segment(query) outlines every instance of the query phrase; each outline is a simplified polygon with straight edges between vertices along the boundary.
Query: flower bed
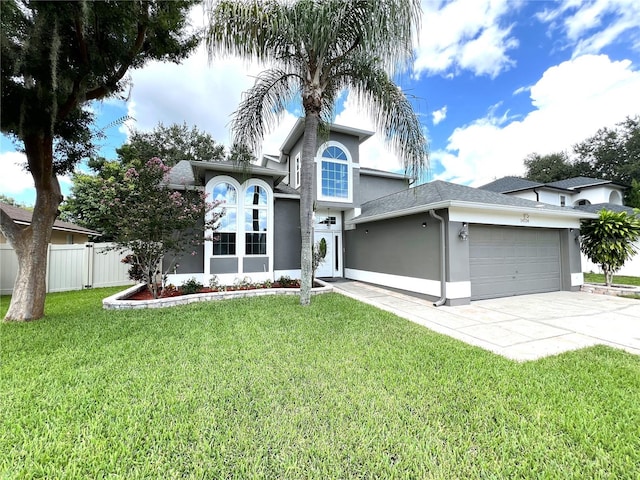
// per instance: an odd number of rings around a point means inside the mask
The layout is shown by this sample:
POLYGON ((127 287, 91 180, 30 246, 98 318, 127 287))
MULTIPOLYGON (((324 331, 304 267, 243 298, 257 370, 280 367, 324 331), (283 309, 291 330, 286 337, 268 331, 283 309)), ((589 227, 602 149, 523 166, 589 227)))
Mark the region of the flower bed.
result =
MULTIPOLYGON (((299 283, 297 282, 284 287, 277 282, 272 282, 268 287, 263 284, 250 286, 246 285, 229 286, 213 288, 203 288, 196 293, 185 294, 175 287, 160 298, 153 299, 145 284, 138 284, 103 300, 103 309, 129 309, 152 308, 161 308, 204 301, 210 301, 266 295, 299 295, 299 283)), ((312 295, 332 292, 332 287, 321 281, 316 280, 317 286, 312 288, 312 295)))

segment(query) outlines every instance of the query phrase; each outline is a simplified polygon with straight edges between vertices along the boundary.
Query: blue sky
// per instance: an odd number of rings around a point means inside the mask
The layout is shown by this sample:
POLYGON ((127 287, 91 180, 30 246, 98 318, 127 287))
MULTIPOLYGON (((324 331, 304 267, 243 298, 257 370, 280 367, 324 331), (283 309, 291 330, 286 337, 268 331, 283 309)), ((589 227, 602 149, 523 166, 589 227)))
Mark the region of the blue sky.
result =
MULTIPOLYGON (((550 1, 484 0, 423 1, 423 19, 413 68, 398 77, 398 84, 414 99, 414 106, 430 139, 430 178, 477 186, 506 175, 524 174, 523 160, 528 154, 570 151, 574 144, 594 134, 600 127, 612 127, 627 116, 640 114, 640 3, 636 0, 572 0, 550 1)), ((126 140, 127 129, 151 130, 158 123, 186 122, 212 134, 217 141, 229 144, 228 119, 240 101, 241 93, 252 85, 254 75, 264 67, 229 58, 208 60, 203 47, 181 65, 153 63, 131 73, 133 88, 127 101, 109 100, 95 105, 99 127, 109 124, 114 119, 127 114, 135 119, 106 131, 108 138, 100 143, 103 155, 114 158, 114 149, 126 140)), ((0 148, 0 192, 30 204, 35 197, 30 177, 16 165, 25 160, 3 136, 0 148)), ((367 167, 398 171, 400 162, 376 135, 361 146, 361 163, 367 167)), ((346 91, 336 115, 336 123, 366 129, 374 128, 346 91)), ((265 138, 263 153, 276 153, 299 112, 288 111, 277 128, 265 138)), ((204 22, 201 8, 193 11, 192 23, 199 27, 204 22)), ((62 178, 63 191, 68 192, 69 180, 62 178)))

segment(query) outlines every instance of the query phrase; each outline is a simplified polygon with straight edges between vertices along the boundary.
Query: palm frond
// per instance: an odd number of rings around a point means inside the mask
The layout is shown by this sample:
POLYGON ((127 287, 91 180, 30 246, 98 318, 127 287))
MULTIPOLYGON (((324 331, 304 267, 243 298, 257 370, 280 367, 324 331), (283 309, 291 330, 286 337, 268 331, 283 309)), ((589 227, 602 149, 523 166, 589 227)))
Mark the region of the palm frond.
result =
POLYGON ((288 103, 299 90, 300 80, 298 76, 278 69, 271 69, 263 72, 257 77, 254 86, 243 94, 243 98, 238 108, 233 114, 232 127, 234 142, 245 145, 254 151, 258 151, 262 140, 266 131, 275 126, 285 110, 288 103))
POLYGON ((206 43, 210 58, 217 54, 224 55, 235 55, 248 59, 252 58, 261 61, 273 61, 286 56, 290 53, 290 47, 294 43, 295 23, 291 21, 291 7, 278 1, 272 0, 250 1, 208 0, 208 6, 209 26, 205 34, 206 43))
POLYGON ((413 177, 417 178, 429 169, 428 146, 424 129, 415 113, 409 100, 399 87, 395 84, 375 59, 366 56, 354 59, 351 63, 342 70, 335 72, 334 77, 336 81, 334 88, 348 88, 355 96, 358 104, 374 122, 377 131, 383 134, 390 147, 401 159, 406 172, 413 177))

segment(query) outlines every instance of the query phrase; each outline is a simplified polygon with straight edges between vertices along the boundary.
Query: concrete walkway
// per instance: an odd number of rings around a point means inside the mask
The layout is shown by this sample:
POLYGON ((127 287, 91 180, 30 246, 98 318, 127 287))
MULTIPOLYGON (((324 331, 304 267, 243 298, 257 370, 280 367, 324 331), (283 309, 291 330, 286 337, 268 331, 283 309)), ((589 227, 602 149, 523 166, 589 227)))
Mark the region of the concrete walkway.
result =
POLYGON ((433 330, 517 361, 526 361, 598 344, 609 345, 640 356, 640 300, 577 292, 558 292, 476 301, 469 305, 452 307, 434 307, 432 302, 373 285, 347 280, 339 280, 329 283, 337 292, 395 314, 433 330))

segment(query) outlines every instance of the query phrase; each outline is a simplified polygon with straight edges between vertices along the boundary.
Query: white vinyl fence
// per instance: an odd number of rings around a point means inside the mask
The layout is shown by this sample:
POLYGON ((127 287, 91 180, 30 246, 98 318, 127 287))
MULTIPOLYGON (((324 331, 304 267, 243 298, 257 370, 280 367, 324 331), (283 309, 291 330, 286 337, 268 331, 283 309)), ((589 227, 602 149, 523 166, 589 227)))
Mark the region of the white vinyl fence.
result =
MULTIPOLYGON (((60 245, 49 244, 46 279, 47 283, 47 292, 56 292, 82 289, 87 288, 125 285, 134 283, 128 278, 128 265, 120 263, 124 255, 115 250, 107 251, 108 243, 88 243, 84 244, 60 245)), ((0 244, 0 295, 8 295, 12 293, 18 267, 17 256, 9 244, 0 244)))

